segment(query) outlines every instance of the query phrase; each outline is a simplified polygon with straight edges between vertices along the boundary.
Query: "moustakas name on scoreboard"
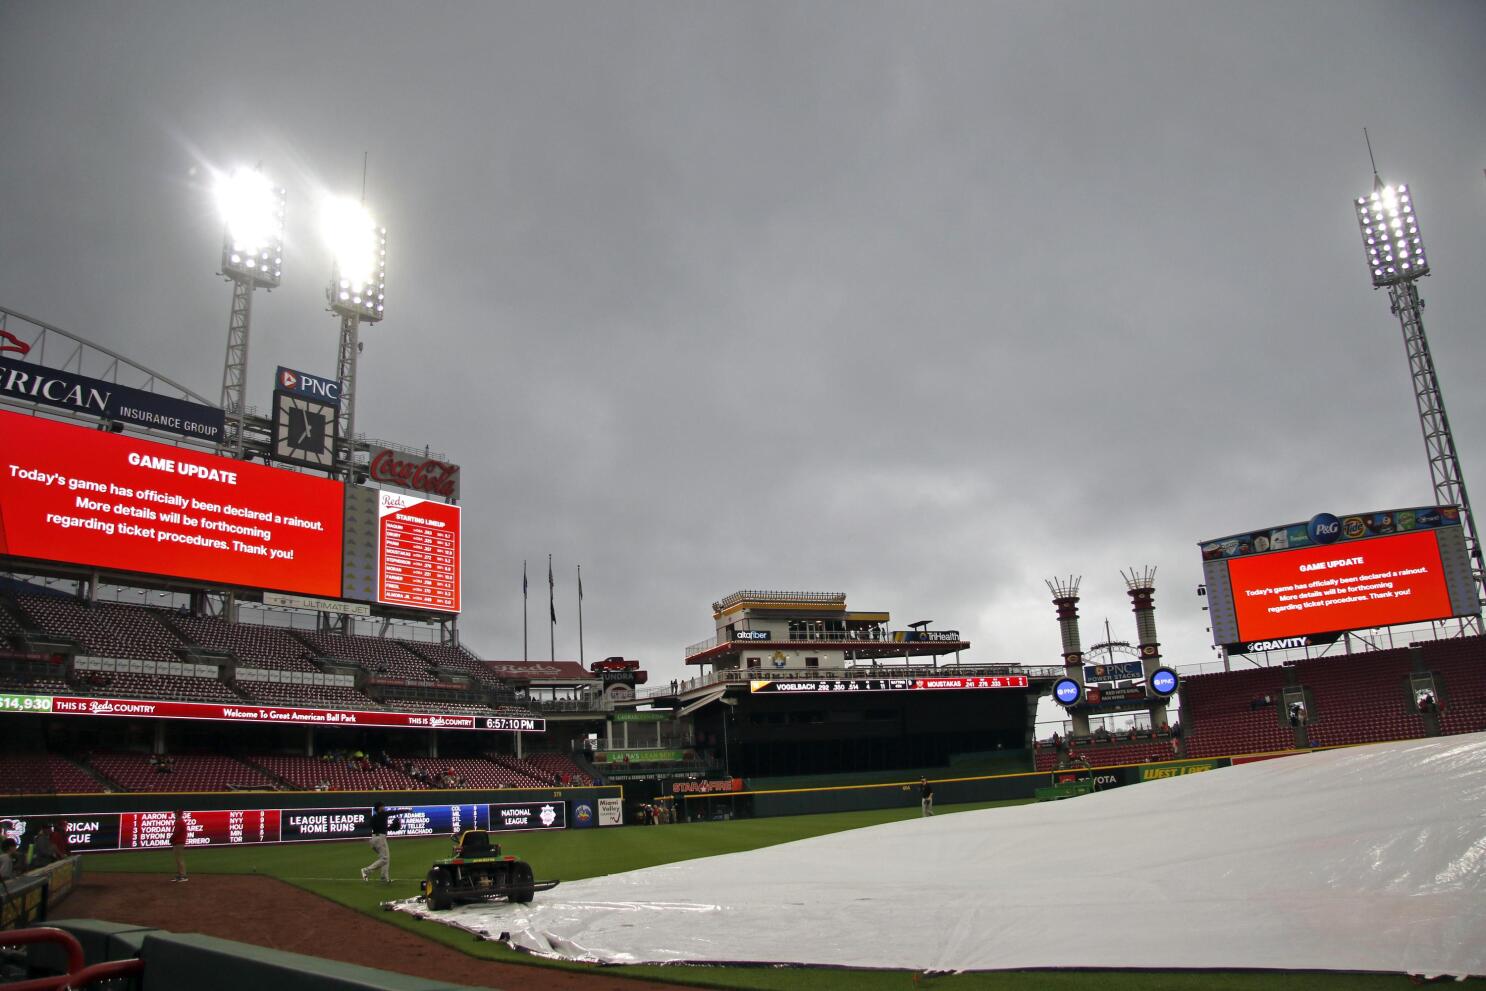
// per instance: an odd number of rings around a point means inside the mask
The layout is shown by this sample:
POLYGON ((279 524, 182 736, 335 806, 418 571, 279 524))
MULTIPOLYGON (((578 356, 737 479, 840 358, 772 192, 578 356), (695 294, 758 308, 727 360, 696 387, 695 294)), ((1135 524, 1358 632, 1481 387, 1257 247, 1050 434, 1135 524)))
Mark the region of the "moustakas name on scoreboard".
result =
POLYGON ((774 694, 910 691, 1003 689, 1026 689, 1030 684, 1026 675, 997 675, 991 676, 809 680, 800 679, 750 680, 750 693, 776 693, 774 694))

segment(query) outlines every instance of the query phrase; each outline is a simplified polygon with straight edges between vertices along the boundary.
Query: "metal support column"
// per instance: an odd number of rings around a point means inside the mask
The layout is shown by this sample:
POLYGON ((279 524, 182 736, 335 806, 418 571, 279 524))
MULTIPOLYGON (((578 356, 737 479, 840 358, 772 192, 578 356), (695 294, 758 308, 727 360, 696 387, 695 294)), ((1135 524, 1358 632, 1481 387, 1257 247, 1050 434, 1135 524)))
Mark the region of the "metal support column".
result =
MULTIPOLYGON (((1466 544, 1479 597, 1486 598, 1482 550, 1475 529, 1468 496, 1440 387, 1422 321, 1423 304, 1414 279, 1388 286, 1391 310, 1400 322, 1436 499, 1439 504, 1459 505, 1466 544)), ((1480 616, 1473 620, 1475 632, 1480 633, 1480 616)))
POLYGON ((233 294, 230 314, 221 399, 221 405, 226 414, 226 429, 222 445, 238 458, 244 454, 245 385, 249 352, 249 335, 253 284, 249 279, 232 278, 233 294))
POLYGON ((359 338, 360 317, 354 313, 342 312, 337 369, 337 377, 340 384, 340 405, 337 425, 338 445, 337 462, 345 474, 346 480, 354 482, 355 428, 354 410, 355 406, 357 361, 360 349, 359 338))

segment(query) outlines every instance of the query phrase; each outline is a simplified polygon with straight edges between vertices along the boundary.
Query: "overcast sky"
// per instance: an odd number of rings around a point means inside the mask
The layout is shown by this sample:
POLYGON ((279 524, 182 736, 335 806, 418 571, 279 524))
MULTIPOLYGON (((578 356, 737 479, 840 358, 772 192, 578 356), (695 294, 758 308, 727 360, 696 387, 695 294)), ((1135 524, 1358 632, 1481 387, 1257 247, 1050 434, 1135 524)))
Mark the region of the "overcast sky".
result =
POLYGON ((1157 622, 1168 662, 1212 660, 1199 599, 1199 540, 1315 515, 1428 503, 1434 498, 1399 330, 1384 294, 1371 291, 1349 200, 1372 186, 1362 127, 1369 126, 1383 178, 1412 184, 1434 272, 1422 285, 1429 334, 1468 482, 1486 500, 1486 134, 1486 4, 1456 3, 639 3, 59 2, 0 2, 0 304, 67 328, 216 398, 231 290, 215 273, 222 229, 209 197, 210 170, 258 163, 289 191, 284 285, 254 300, 249 399, 266 407, 275 364, 333 375, 338 324, 323 305, 330 258, 316 231, 322 193, 360 191, 362 152, 369 152, 368 203, 390 232, 386 320, 365 331, 356 426, 369 435, 433 447, 463 466, 465 642, 485 658, 522 657, 521 561, 532 562, 531 657, 547 658, 545 556, 558 566, 557 656, 578 656, 574 567, 583 566, 586 657, 635 656, 660 680, 680 675, 684 646, 713 635, 710 602, 739 588, 844 591, 850 604, 965 632, 973 660, 1057 663, 1061 644, 1044 579, 1082 574, 1084 639, 1136 638, 1120 568, 1157 566, 1157 622))

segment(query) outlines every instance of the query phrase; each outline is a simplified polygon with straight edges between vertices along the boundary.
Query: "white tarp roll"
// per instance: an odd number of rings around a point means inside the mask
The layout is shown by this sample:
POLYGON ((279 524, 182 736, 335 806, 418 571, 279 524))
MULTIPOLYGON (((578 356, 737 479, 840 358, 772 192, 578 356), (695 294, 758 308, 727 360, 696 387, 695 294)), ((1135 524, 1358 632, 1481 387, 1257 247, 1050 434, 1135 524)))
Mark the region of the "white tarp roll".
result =
MULTIPOLYGON (((1486 733, 1296 756, 1141 784, 1060 802, 916 818, 767 848, 566 883, 528 905, 478 904, 432 914, 416 901, 398 903, 406 910, 559 958, 613 963, 768 962, 942 971, 1036 968, 1255 968, 1384 971, 1454 975, 1486 973, 1486 733)), ((701 823, 673 829, 726 828, 701 823)))

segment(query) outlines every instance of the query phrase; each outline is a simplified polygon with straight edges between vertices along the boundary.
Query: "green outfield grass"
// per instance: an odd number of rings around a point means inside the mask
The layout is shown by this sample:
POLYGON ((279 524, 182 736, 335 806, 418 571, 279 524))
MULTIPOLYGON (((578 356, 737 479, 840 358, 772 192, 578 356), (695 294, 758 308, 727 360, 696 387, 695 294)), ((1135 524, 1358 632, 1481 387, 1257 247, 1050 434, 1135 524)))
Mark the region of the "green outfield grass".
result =
MULTIPOLYGON (((765 991, 909 991, 931 987, 937 991, 1007 991, 1025 989, 1060 991, 1172 991, 1196 988, 1241 991, 1366 991, 1412 987, 1403 976, 1290 973, 1076 971, 994 972, 935 976, 896 971, 758 967, 625 966, 603 968, 606 975, 627 975, 680 984, 765 991)), ((274 877, 476 957, 573 970, 591 969, 586 965, 540 960, 445 925, 379 909, 383 900, 414 896, 430 862, 449 855, 448 837, 391 840, 393 884, 362 883, 357 870, 372 858, 365 842, 331 842, 191 851, 187 867, 192 874, 262 874, 274 877)), ((532 863, 538 877, 576 880, 678 861, 754 849, 823 834, 916 817, 916 808, 735 821, 505 835, 501 839, 504 849, 532 863)), ((86 870, 170 875, 174 870, 169 850, 88 855, 86 870)), ((1019 804, 1000 802, 943 808, 941 814, 1019 804)))

